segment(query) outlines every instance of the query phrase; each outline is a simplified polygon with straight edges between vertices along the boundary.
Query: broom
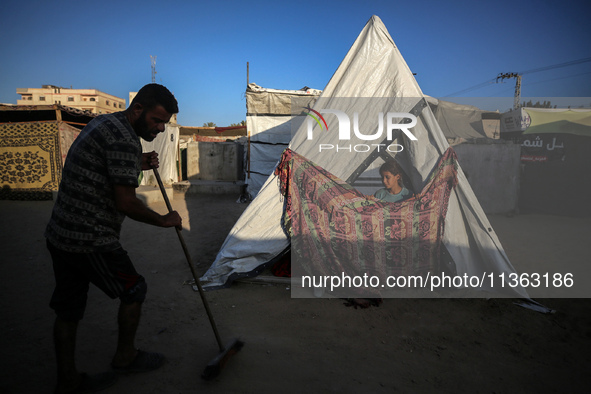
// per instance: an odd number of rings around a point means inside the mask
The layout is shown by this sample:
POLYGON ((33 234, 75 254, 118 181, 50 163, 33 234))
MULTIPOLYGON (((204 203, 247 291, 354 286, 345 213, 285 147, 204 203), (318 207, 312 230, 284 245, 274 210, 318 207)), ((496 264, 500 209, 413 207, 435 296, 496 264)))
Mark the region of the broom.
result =
MULTIPOLYGON (((204 380, 210 380, 219 375, 221 370, 229 359, 243 347, 244 343, 238 339, 233 339, 228 346, 224 347, 208 303, 204 291, 200 282, 183 237, 181 231, 175 227, 179 239, 189 266, 203 303, 213 330, 220 352, 205 368, 201 376, 204 380)), ((157 168, 153 168, 153 171, 166 204, 169 212, 173 211, 157 168)))

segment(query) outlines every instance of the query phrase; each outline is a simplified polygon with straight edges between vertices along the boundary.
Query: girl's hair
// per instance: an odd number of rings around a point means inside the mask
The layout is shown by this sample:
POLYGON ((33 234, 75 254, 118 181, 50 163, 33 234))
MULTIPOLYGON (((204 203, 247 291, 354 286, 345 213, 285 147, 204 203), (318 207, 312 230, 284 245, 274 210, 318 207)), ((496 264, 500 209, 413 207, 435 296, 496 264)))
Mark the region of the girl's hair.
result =
POLYGON ((389 160, 388 160, 383 164, 382 165, 379 170, 380 175, 383 175, 383 172, 386 171, 390 172, 393 175, 400 175, 398 182, 401 187, 404 187, 402 177, 403 179, 404 173, 402 169, 398 163, 393 159, 389 160))

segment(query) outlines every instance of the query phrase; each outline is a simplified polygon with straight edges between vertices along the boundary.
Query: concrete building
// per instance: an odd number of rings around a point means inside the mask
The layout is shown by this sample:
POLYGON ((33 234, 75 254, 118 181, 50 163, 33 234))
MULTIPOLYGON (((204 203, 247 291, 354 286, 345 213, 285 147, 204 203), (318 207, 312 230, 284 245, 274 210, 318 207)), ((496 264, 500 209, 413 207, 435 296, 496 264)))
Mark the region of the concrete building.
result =
POLYGON ((17 88, 16 93, 21 95, 21 99, 17 101, 17 105, 49 105, 58 104, 87 111, 96 114, 100 114, 117 112, 126 109, 126 100, 100 91, 96 89, 75 89, 60 87, 52 85, 43 85, 42 88, 17 88))

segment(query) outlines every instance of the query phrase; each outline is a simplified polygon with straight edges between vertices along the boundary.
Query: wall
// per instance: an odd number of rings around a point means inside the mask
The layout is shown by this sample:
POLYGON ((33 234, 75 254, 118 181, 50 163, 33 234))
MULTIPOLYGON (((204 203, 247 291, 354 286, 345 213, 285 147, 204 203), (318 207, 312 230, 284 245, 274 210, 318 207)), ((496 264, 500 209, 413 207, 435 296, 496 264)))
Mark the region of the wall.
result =
POLYGON ((235 181, 243 179, 242 156, 242 145, 234 142, 188 142, 186 159, 187 177, 188 180, 207 180, 230 181, 235 181))
POLYGON ((453 147, 457 154, 459 163, 467 178, 485 213, 490 214, 511 213, 517 210, 519 196, 520 174, 520 145, 512 143, 465 143, 453 147))

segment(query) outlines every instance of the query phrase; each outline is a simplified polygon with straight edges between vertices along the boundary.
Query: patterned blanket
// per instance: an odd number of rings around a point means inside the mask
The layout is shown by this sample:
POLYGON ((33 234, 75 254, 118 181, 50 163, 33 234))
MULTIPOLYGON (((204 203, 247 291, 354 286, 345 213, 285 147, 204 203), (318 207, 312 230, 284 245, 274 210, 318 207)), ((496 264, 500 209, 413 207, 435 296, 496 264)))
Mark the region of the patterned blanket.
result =
POLYGON ((61 174, 67 153, 74 140, 80 133, 80 129, 59 121, 41 121, 39 122, 6 123, 0 124, 0 199, 14 199, 18 200, 39 199, 52 199, 52 191, 57 190, 61 179, 61 174))
POLYGON ((457 164, 455 152, 449 148, 444 154, 421 192, 401 202, 391 203, 381 201, 372 196, 363 195, 349 184, 287 148, 276 171, 286 206, 283 222, 286 233, 291 238, 292 267, 293 275, 376 275, 383 280, 390 275, 425 275, 429 272, 435 273, 440 271, 440 248, 444 230, 444 221, 452 188, 457 184, 457 164))
POLYGON ((51 199, 51 191, 58 188, 61 173, 62 161, 60 153, 60 132, 58 122, 29 122, 25 123, 7 123, 0 125, 0 186, 2 186, 2 198, 12 199, 21 198, 25 199, 34 198, 36 194, 48 195, 51 199))

